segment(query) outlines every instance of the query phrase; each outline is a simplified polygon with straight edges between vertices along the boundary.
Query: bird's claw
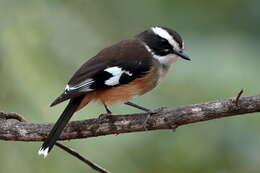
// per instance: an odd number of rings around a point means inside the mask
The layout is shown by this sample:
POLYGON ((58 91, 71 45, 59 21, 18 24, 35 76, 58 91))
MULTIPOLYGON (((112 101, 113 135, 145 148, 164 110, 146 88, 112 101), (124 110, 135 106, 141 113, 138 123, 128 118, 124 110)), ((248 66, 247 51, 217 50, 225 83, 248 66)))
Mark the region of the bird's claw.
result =
POLYGON ((110 113, 102 113, 104 114, 100 114, 98 118, 100 120, 112 117, 112 114, 110 113))
POLYGON ((147 131, 148 131, 147 125, 148 126, 149 125, 148 122, 151 116, 151 114, 154 114, 152 112, 150 113, 146 116, 144 123, 143 121, 143 126, 146 132, 147 131))

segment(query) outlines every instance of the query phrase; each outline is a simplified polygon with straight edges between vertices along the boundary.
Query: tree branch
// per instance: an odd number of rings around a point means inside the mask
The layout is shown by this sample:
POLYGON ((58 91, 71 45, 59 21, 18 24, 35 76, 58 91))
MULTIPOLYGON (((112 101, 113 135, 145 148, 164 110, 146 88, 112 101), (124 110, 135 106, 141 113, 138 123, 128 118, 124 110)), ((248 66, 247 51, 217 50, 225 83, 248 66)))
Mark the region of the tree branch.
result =
POLYGON ((81 155, 77 152, 66 146, 58 142, 57 141, 55 145, 62 149, 63 150, 67 152, 73 156, 77 158, 89 166, 93 169, 101 173, 110 173, 110 172, 100 166, 89 160, 85 157, 81 155))
MULTIPOLYGON (((238 97, 228 99, 191 105, 175 108, 176 109, 162 108, 158 109, 151 113, 146 127, 148 130, 169 129, 174 129, 180 126, 192 123, 214 119, 250 113, 256 112, 260 112, 260 95, 253 95, 255 96, 244 97, 236 96, 238 97)), ((117 115, 100 119, 91 119, 79 121, 73 121, 68 124, 60 137, 60 140, 66 140, 70 139, 94 137, 105 135, 125 133, 145 131, 144 122, 149 113, 135 113, 137 114, 117 115)), ((0 114, 0 140, 25 141, 41 141, 46 138, 54 123, 41 123, 19 122, 7 121, 8 113, 4 114, 0 114)))
MULTIPOLYGON (((109 173, 109 171, 108 171, 92 161, 91 161, 77 152, 66 146, 65 145, 58 142, 56 142, 55 145, 57 146, 68 153, 77 158, 93 169, 101 173, 109 173)), ((5 113, 0 112, 0 118, 2 119, 6 119, 6 120, 10 119, 14 119, 19 121, 20 122, 27 122, 24 118, 17 114, 12 112, 7 114, 5 113)))

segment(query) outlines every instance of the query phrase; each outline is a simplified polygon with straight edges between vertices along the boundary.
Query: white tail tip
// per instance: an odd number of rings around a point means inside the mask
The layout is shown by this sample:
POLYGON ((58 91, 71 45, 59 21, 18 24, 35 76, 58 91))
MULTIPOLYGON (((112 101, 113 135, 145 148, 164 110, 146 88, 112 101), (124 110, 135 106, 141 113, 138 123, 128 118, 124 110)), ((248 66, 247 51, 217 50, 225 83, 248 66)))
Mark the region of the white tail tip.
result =
POLYGON ((38 155, 43 155, 44 157, 45 158, 46 158, 48 154, 49 148, 43 149, 44 148, 40 148, 38 152, 38 155))

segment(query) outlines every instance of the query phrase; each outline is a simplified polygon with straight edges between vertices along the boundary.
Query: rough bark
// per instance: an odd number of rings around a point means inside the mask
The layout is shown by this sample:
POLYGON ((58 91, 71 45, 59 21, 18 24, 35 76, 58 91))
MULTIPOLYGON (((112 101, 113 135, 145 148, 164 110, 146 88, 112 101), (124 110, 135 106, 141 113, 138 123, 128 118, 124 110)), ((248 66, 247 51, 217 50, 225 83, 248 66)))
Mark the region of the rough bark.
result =
MULTIPOLYGON (((155 110, 151 113, 141 113, 121 115, 114 115, 110 117, 101 118, 78 121, 73 121, 68 124, 60 137, 60 140, 94 137, 105 135, 125 133, 145 131, 144 122, 147 116, 151 115, 147 122, 146 130, 174 129, 183 125, 214 119, 256 112, 260 112, 260 95, 256 95, 247 97, 240 97, 241 93, 237 98, 231 98, 229 99, 190 105, 176 108, 175 109, 167 108, 162 108, 155 110)), ((0 140, 25 141, 41 141, 46 138, 54 123, 41 123, 17 122, 6 120, 11 118, 15 118, 12 113, 0 113, 0 140)))

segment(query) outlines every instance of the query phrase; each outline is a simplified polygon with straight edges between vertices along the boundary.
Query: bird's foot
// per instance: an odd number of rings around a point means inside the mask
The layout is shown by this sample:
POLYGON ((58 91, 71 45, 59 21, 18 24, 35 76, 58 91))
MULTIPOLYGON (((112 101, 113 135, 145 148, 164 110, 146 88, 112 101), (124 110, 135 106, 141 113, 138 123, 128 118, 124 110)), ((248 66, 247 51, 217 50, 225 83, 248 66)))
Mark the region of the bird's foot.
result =
POLYGON ((155 113, 163 111, 168 108, 166 107, 161 107, 156 109, 155 109, 151 112, 154 113, 155 113))
POLYGON ((148 129, 149 128, 147 128, 149 124, 149 119, 152 117, 150 116, 164 110, 165 108, 166 110, 166 107, 162 107, 154 110, 146 110, 146 111, 148 114, 145 119, 143 123, 143 126, 146 132, 148 129))
POLYGON ((148 120, 149 120, 151 116, 150 112, 146 117, 143 123, 143 129, 144 127, 145 131, 148 131, 148 128, 147 128, 149 124, 148 125, 148 120))
POLYGON ((112 113, 103 113, 99 115, 98 119, 100 120, 108 118, 111 118, 113 116, 112 113))

